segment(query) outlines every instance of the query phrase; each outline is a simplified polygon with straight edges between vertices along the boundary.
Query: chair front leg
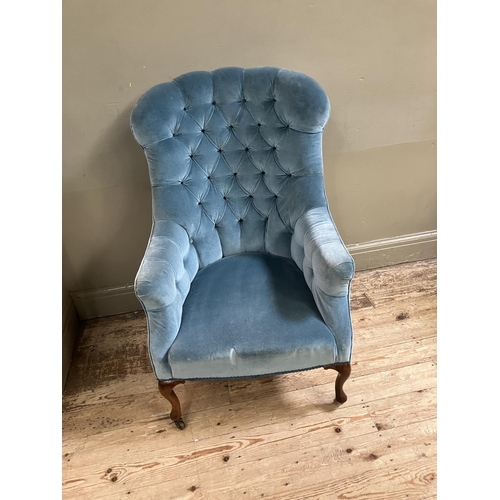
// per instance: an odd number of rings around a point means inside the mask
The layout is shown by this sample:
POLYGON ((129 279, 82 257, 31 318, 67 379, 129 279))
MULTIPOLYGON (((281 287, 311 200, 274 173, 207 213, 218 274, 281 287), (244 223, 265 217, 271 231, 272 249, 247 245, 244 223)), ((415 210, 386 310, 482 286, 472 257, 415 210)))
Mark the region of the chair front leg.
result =
POLYGON ((170 415, 171 420, 173 420, 177 428, 182 430, 185 428, 185 424, 182 418, 181 413, 181 409, 180 402, 177 396, 173 390, 176 385, 185 383, 185 381, 161 382, 160 380, 158 383, 158 387, 161 394, 163 396, 171 403, 172 409, 170 415))
POLYGON ((343 390, 343 386, 346 381, 349 377, 351 373, 351 366, 349 362, 348 364, 336 365, 332 365, 324 367, 324 369, 332 369, 337 371, 338 373, 335 384, 335 390, 336 394, 335 401, 336 401, 342 404, 347 401, 347 396, 343 390))

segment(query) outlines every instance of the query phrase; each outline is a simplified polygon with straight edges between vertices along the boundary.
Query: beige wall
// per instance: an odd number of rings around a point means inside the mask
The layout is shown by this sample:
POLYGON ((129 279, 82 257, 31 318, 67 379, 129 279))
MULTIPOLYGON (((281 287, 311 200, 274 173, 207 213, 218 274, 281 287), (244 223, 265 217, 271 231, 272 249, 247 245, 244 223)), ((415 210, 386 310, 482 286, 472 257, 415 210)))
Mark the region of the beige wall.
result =
POLYGON ((254 0, 250 1, 224 0, 63 0, 63 273, 70 291, 122 284, 133 280, 149 236, 151 215, 149 183, 145 158, 129 132, 129 113, 140 95, 153 85, 192 70, 210 70, 223 66, 280 66, 309 74, 323 86, 331 101, 332 115, 324 133, 324 157, 327 192, 334 217, 346 244, 436 229, 436 0, 254 0))

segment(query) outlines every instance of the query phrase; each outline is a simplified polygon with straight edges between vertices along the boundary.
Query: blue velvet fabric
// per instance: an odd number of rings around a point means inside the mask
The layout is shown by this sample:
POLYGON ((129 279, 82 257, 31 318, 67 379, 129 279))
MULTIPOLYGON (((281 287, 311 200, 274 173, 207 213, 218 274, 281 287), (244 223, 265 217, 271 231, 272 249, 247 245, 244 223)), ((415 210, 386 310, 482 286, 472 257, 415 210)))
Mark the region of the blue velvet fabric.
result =
MULTIPOLYGON (((349 307, 349 287, 354 271, 354 263, 342 242, 329 212, 324 187, 321 143, 323 128, 331 112, 328 98, 317 82, 305 75, 289 70, 267 67, 247 69, 228 67, 209 72, 197 71, 182 75, 172 81, 155 86, 143 95, 132 112, 131 126, 134 137, 144 150, 149 165, 153 202, 153 227, 149 243, 135 281, 135 291, 147 315, 151 361, 158 380, 260 375, 351 361, 352 331, 349 307), (303 356, 298 352, 305 347, 294 334, 280 336, 290 322, 278 322, 271 298, 262 314, 258 338, 269 338, 269 349, 255 347, 262 355, 254 370, 236 354, 237 362, 231 362, 232 351, 248 358, 252 345, 249 330, 230 332, 230 325, 240 322, 255 299, 255 288, 239 285, 238 303, 228 294, 227 301, 212 302, 203 299, 206 332, 211 332, 212 349, 201 361, 199 347, 193 345, 193 356, 189 358, 187 342, 207 334, 199 331, 201 315, 196 314, 191 289, 199 299, 209 292, 202 283, 212 283, 214 269, 220 269, 222 283, 226 257, 256 253, 281 257, 289 265, 293 262, 301 271, 324 324, 332 334, 328 357, 325 342, 319 350, 306 327, 303 331, 303 342, 311 341, 309 354, 303 356), (301 359, 294 369, 286 359, 301 359), (211 279, 201 279, 204 268, 211 279), (238 350, 235 342, 238 337, 243 350, 238 350), (208 304, 217 309, 208 315, 208 304)), ((256 267, 262 271, 265 262, 272 276, 278 266, 258 258, 256 267)), ((276 290, 262 285, 270 298, 276 290)))
POLYGON ((194 279, 184 305, 183 318, 179 332, 168 353, 168 360, 174 379, 199 378, 228 378, 269 374, 271 368, 276 372, 294 371, 335 363, 337 359, 337 347, 333 333, 324 323, 302 273, 293 260, 262 253, 243 253, 224 258, 202 269, 194 279))

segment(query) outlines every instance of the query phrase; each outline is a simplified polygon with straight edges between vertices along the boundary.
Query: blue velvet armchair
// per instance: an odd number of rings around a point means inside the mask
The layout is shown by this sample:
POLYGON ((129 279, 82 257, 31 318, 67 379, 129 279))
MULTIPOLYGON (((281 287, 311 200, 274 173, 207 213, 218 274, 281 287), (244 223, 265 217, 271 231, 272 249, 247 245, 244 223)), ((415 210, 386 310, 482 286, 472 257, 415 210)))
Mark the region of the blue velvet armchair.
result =
POLYGON ((154 86, 142 96, 131 113, 131 132, 146 154, 152 188, 153 220, 151 235, 135 281, 135 292, 147 316, 149 354, 161 394, 172 403, 171 418, 181 430, 185 427, 178 398, 172 388, 187 380, 258 377, 323 367, 337 370, 336 400, 342 404, 347 398, 342 388, 350 373, 352 343, 349 292, 355 264, 343 243, 331 217, 324 187, 322 156, 322 133, 330 112, 329 100, 320 85, 308 76, 290 70, 268 67, 245 69, 228 66, 211 72, 197 71, 184 74, 170 82, 154 86))

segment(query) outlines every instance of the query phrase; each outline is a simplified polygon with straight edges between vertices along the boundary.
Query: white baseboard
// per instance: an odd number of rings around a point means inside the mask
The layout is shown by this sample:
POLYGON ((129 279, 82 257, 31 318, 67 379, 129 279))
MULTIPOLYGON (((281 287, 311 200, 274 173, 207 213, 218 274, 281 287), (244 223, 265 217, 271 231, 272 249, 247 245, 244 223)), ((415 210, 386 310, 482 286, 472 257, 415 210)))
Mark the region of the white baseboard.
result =
POLYGON ((437 256, 437 231, 428 231, 424 232, 377 240, 357 244, 347 245, 347 248, 353 257, 355 261, 357 271, 365 270, 403 263, 434 258, 437 256))
POLYGON ((69 295, 67 295, 64 299, 62 307, 62 387, 63 391, 70 366, 74 347, 78 331, 79 323, 77 313, 74 305, 69 295))
MULTIPOLYGON (((356 271, 360 271, 375 268, 433 258, 437 257, 437 231, 429 231, 390 238, 375 240, 357 244, 347 245, 347 248, 355 260, 356 271)), ((142 308, 134 293, 133 282, 121 285, 74 292, 70 293, 81 320, 141 310, 142 308)))
POLYGON ((70 293, 78 313, 78 316, 83 320, 100 317, 135 311, 142 309, 141 305, 134 293, 134 287, 133 283, 125 283, 127 284, 80 291, 70 293))

